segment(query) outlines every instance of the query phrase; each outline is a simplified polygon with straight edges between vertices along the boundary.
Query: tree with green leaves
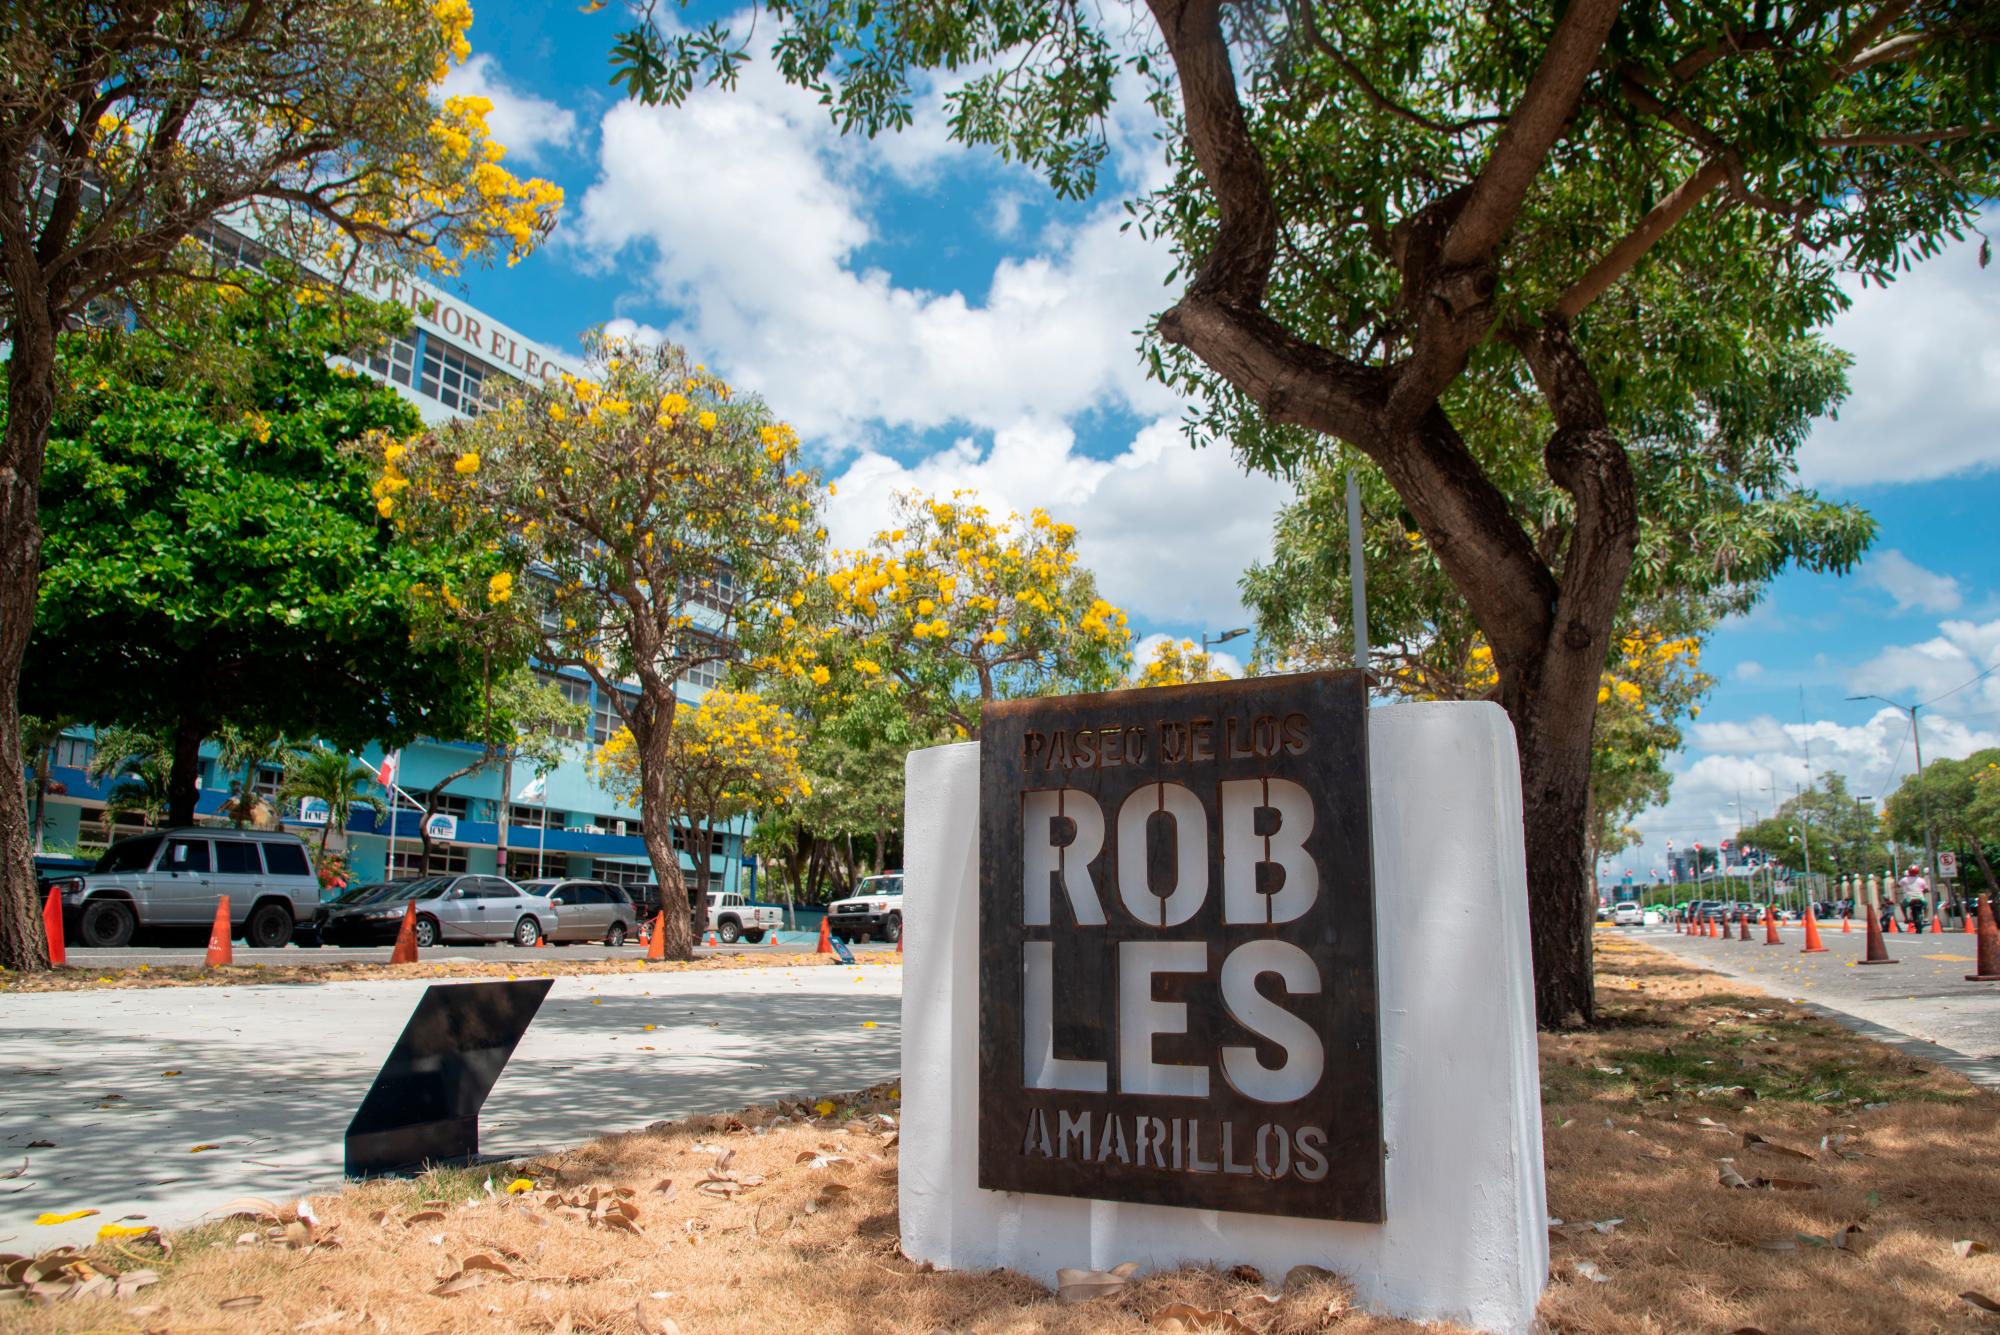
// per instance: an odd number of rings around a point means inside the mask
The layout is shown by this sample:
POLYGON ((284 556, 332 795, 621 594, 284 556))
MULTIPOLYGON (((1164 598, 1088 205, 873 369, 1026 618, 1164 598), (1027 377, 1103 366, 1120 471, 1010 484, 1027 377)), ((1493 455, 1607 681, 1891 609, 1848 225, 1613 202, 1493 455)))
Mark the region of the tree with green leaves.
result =
MULTIPOLYGON (((1520 745, 1538 1020, 1550 1026, 1591 1019, 1588 809, 1595 700, 1641 537, 1641 473, 1656 466, 1703 479, 1720 467, 1693 441, 1613 416, 1623 387, 1646 368, 1666 370, 1646 392, 1674 421, 1698 421, 1684 406, 1755 372, 1773 346, 1824 323, 1841 304, 1840 269, 1882 282, 1971 227, 2000 183, 2000 15, 1990 5, 1843 0, 1801 9, 1737 0, 1591 0, 1516 9, 1385 0, 1330 7, 1308 0, 1148 0, 1149 24, 1120 9, 948 7, 891 0, 865 7, 761 5, 756 31, 784 78, 820 92, 838 125, 870 133, 909 124, 917 72, 971 69, 949 96, 951 133, 1042 169, 1060 194, 1087 194, 1107 150, 1105 126, 1122 73, 1138 74, 1162 118, 1175 179, 1134 205, 1139 226, 1174 247, 1180 291, 1146 341, 1153 372, 1197 401, 1196 437, 1229 441, 1252 466, 1297 473, 1351 448, 1379 468, 1493 651, 1498 690, 1520 745), (1541 514, 1515 505, 1539 491, 1565 514, 1556 546, 1541 514)), ((643 98, 675 103, 704 82, 733 82, 753 30, 661 22, 675 8, 643 0, 614 52, 614 76, 643 98)))
POLYGON ((32 794, 30 818, 34 832, 33 851, 37 856, 43 852, 43 824, 47 799, 52 781, 53 749, 75 720, 58 715, 54 716, 23 715, 21 719, 23 765, 28 774, 28 786, 32 794))
POLYGON ((1882 824, 1892 838, 1920 849, 1926 845, 1927 832, 1934 830, 1938 846, 1964 850, 1978 866, 1989 893, 2000 894, 1992 860, 2000 848, 2000 749, 1988 748, 1958 760, 1932 760, 1920 776, 1911 773, 1885 801, 1882 824))
POLYGON ((137 727, 166 739, 171 751, 165 818, 174 825, 194 820, 202 742, 220 731, 322 738, 352 752, 372 740, 459 735, 475 721, 480 665, 459 642, 429 634, 417 590, 440 585, 485 554, 447 543, 419 545, 400 536, 378 515, 363 439, 417 430, 416 410, 394 390, 328 360, 385 335, 407 318, 399 312, 260 280, 246 288, 190 290, 171 319, 139 331, 86 328, 64 336, 61 361, 65 383, 42 482, 43 573, 21 697, 30 709, 137 727))
POLYGON ((357 761, 348 753, 323 744, 293 749, 286 757, 279 793, 281 802, 315 800, 327 806, 327 820, 320 833, 319 848, 324 855, 333 829, 346 830, 356 805, 386 814, 389 806, 373 793, 375 772, 357 761))
MULTIPOLYGON (((751 644, 776 653, 794 622, 791 600, 818 568, 823 541, 818 477, 798 464, 796 433, 753 396, 740 395, 673 344, 645 345, 594 334, 585 343, 585 374, 521 388, 477 418, 383 448, 377 489, 379 512, 404 533, 442 535, 503 562, 478 597, 513 601, 531 610, 538 637, 533 656, 545 666, 578 668, 590 677, 636 751, 641 832, 664 902, 677 903, 685 887, 675 846, 674 729, 681 684, 696 670, 724 668, 751 644)), ((668 957, 691 958, 693 942, 685 915, 666 914, 668 957)))
POLYGON ((1850 791, 1845 776, 1834 770, 1823 774, 1812 789, 1781 801, 1776 813, 1736 831, 1737 846, 1762 852, 1777 864, 1802 873, 1809 867, 1815 875, 1839 876, 1884 871, 1891 863, 1881 826, 1872 810, 1850 791))
MULTIPOLYGON (((154 284, 214 278, 238 256, 280 255, 340 276, 377 262, 450 272, 464 264, 519 259, 552 227, 562 191, 545 181, 518 178, 500 163, 505 150, 488 135, 486 98, 442 96, 441 81, 469 55, 469 0, 179 0, 40 0, 9 6, 0 49, 0 173, 8 206, 0 209, 0 340, 8 344, 6 418, 0 433, 0 755, 18 752, 17 689, 35 615, 41 542, 38 502, 47 445, 58 410, 57 341, 82 320, 152 315, 154 284), (224 225, 252 238, 240 246, 217 229, 224 225), (230 250, 231 262, 218 267, 210 248, 230 250)), ((17 785, 0 784, 0 967, 44 968, 47 953, 34 907, 26 811, 17 785)))

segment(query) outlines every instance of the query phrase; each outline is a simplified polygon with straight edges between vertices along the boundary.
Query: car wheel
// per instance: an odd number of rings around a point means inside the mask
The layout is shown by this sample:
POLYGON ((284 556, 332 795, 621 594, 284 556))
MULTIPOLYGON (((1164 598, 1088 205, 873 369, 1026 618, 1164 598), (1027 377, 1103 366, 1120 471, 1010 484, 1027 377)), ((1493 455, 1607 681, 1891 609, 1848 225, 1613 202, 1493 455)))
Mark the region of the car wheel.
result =
POLYGON ((436 946, 439 942, 440 936, 439 926, 436 920, 427 916, 419 916, 416 920, 414 928, 414 937, 416 945, 420 948, 428 948, 436 946))
POLYGON ((734 944, 742 937, 742 931, 739 923, 733 919, 725 919, 717 926, 716 933, 720 942, 724 944, 734 944))
POLYGON ((243 937, 247 945, 261 949, 275 949, 287 944, 293 933, 293 920, 289 911, 280 903, 268 902, 256 906, 245 923, 243 937))
POLYGON ((88 901, 83 908, 79 923, 79 937, 83 945, 98 948, 116 948, 130 944, 137 927, 136 916, 131 906, 124 901, 99 899, 88 901))
POLYGON ((766 934, 763 929, 754 929, 743 932, 743 938, 752 944, 760 944, 764 939, 766 934))
POLYGON ((627 934, 627 927, 622 923, 614 923, 607 933, 605 940, 605 946, 614 948, 621 947, 625 942, 627 934))
POLYGON ((517 924, 513 934, 514 945, 525 948, 534 948, 543 936, 538 922, 533 916, 524 916, 517 924))
POLYGON ((902 923, 900 915, 893 915, 886 921, 882 937, 884 941, 893 944, 900 940, 902 933, 902 923))

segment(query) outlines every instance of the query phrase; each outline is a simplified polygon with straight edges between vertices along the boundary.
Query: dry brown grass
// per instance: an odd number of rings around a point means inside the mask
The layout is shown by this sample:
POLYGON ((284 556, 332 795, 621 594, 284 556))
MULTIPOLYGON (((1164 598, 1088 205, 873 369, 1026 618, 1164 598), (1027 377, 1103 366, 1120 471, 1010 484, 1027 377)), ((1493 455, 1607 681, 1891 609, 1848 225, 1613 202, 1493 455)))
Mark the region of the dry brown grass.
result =
MULTIPOLYGON (((835 956, 773 949, 766 952, 708 956, 685 962, 648 962, 642 958, 584 959, 521 957, 475 960, 457 959, 402 965, 363 962, 287 965, 244 964, 210 968, 198 965, 143 965, 117 969, 95 969, 81 965, 24 975, 0 970, 0 993, 175 987, 299 984, 408 979, 456 981, 478 978, 516 978, 724 970, 777 967, 813 967, 838 964, 835 956)), ((888 952, 860 952, 855 957, 857 966, 901 964, 900 957, 888 952)))
MULTIPOLYGON (((237 1242, 267 1226, 241 1220, 181 1234, 171 1258, 142 1242, 92 1254, 117 1271, 151 1264, 164 1279, 126 1302, 80 1301, 0 1316, 7 1331, 401 1332, 618 1332, 745 1335, 749 1332, 1160 1332, 1170 1304, 1229 1314, 1263 1335, 1368 1335, 1417 1327, 1350 1311, 1337 1281, 1301 1281, 1272 1304, 1259 1278, 1192 1269, 1144 1278, 1113 1297, 1071 1306, 1020 1275, 931 1273, 900 1258, 897 1245, 893 1087, 843 1098, 827 1113, 787 1104, 612 1137, 522 1169, 536 1190, 506 1197, 511 1169, 474 1173, 368 1184, 311 1203, 325 1246, 292 1251, 273 1241, 237 1242), (640 1234, 592 1223, 587 1211, 551 1208, 593 1188, 630 1190, 640 1234), (478 1254, 508 1268, 453 1294, 431 1292, 478 1254), (737 1182, 703 1191, 722 1151, 737 1182), (256 1306, 224 1309, 224 1300, 250 1297, 256 1306), (435 1199, 440 1216, 410 1221, 435 1199)), ((1933 1332, 1994 1328, 1959 1292, 2000 1293, 2000 1254, 1956 1256, 1954 1241, 2000 1244, 2000 1117, 1992 1096, 1785 1004, 1646 948, 1608 941, 1600 947, 1603 1028, 1543 1038, 1550 1204, 1561 1219, 1543 1322, 1549 1332, 1933 1332), (1744 1178, 1809 1181, 1815 1190, 1731 1189, 1717 1181, 1725 1157, 1744 1178), (1853 1224, 1852 1247, 1817 1247, 1799 1234, 1831 1240, 1853 1224), (1808 1156, 1744 1146, 1745 1131, 1808 1156)))

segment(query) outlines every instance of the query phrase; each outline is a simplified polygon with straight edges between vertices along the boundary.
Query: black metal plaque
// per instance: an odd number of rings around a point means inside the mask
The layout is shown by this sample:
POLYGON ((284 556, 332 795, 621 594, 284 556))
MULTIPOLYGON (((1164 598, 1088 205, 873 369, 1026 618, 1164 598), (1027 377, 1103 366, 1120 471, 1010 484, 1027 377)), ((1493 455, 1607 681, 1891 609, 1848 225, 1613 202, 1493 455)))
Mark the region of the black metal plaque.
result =
POLYGON ((554 981, 546 979, 428 986, 346 1131, 344 1172, 352 1178, 417 1172, 427 1164, 461 1162, 477 1156, 479 1111, 554 981))
POLYGON ((1318 673, 991 704, 982 717, 979 1185, 992 1189, 1335 1220, 1380 1221, 1385 1215, 1364 685, 1358 673, 1318 673))

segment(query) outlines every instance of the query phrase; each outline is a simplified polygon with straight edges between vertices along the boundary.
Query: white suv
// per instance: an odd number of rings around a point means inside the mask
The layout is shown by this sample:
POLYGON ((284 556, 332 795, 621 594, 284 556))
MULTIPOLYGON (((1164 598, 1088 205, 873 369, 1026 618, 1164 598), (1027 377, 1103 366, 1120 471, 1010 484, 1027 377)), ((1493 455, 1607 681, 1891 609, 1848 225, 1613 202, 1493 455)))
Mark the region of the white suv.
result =
POLYGON ((856 896, 835 901, 829 907, 827 918, 830 931, 849 941, 865 941, 872 935, 889 942, 899 941, 902 933, 903 877, 901 871, 862 879, 856 896))

